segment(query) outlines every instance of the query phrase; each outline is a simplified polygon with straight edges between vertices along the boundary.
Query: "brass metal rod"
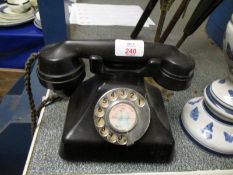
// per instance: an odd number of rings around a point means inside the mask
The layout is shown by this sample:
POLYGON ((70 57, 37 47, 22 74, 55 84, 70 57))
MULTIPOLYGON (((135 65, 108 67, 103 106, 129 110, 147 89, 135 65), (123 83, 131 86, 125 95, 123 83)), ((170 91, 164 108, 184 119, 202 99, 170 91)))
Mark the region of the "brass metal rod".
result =
POLYGON ((186 9, 187 5, 190 1, 191 0, 183 0, 180 5, 173 17, 165 30, 160 39, 159 42, 164 43, 167 38, 173 29, 177 22, 180 18, 185 9, 186 9))
POLYGON ((160 38, 162 31, 163 27, 167 12, 166 10, 161 10, 160 18, 159 21, 158 26, 156 32, 156 34, 154 40, 156 42, 158 42, 160 38))

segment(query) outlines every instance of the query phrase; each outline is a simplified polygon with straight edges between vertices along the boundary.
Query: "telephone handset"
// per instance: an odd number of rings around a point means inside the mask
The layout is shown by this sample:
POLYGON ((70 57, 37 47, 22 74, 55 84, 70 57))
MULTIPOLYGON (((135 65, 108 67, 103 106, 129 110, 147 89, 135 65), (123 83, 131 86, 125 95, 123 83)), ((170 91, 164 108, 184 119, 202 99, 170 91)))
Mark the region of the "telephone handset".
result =
POLYGON ((169 159, 173 149, 174 142, 160 92, 154 87, 145 82, 143 78, 148 76, 153 77, 155 81, 165 88, 172 90, 183 90, 189 87, 193 74, 195 64, 193 60, 180 52, 174 47, 156 43, 147 43, 142 41, 126 40, 120 42, 127 47, 120 48, 118 41, 104 40, 95 41, 68 41, 61 43, 49 45, 42 49, 39 55, 37 74, 41 84, 50 89, 54 90, 58 95, 70 97, 66 120, 64 127, 60 150, 60 155, 66 159, 82 160, 83 159, 88 160, 96 158, 96 160, 129 161, 144 161, 148 160, 159 161, 165 161, 169 159), (92 78, 83 81, 85 77, 85 66, 82 58, 89 59, 90 67, 91 72, 95 74, 92 78))

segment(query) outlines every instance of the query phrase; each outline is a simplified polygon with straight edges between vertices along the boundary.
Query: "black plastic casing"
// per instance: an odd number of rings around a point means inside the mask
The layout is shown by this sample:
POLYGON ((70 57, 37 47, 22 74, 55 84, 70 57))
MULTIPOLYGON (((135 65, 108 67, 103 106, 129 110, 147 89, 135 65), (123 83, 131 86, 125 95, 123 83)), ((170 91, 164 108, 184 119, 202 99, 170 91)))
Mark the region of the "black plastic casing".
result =
POLYGON ((115 55, 115 45, 114 41, 68 41, 63 43, 50 45, 42 49, 39 56, 39 62, 37 70, 38 77, 42 85, 53 90, 62 96, 70 96, 69 104, 60 147, 59 153, 61 157, 67 160, 90 161, 122 161, 133 162, 137 161, 148 162, 168 162, 171 158, 173 151, 174 142, 161 95, 160 91, 154 87, 144 82, 143 77, 152 77, 162 86, 171 90, 183 90, 189 87, 192 79, 195 65, 193 59, 181 53, 174 47, 156 43, 144 43, 144 55, 141 57, 127 57, 115 55), (93 117, 94 113, 94 107, 99 98, 105 93, 115 88, 130 88, 142 94, 147 101, 150 108, 150 124, 144 136, 131 146, 114 145, 104 140, 98 133, 94 125, 93 117), (82 58, 89 59, 90 65, 90 70, 96 75, 89 79, 84 81, 85 76, 85 67, 82 58))
POLYGON ((79 161, 95 161, 102 162, 106 161, 111 162, 168 162, 171 160, 173 151, 174 141, 160 92, 159 90, 148 84, 141 78, 138 79, 133 77, 122 80, 117 79, 113 80, 106 76, 95 76, 83 82, 75 91, 70 100, 62 137, 59 152, 60 156, 66 160, 79 161), (122 145, 114 145, 104 140, 98 133, 94 125, 93 118, 93 113, 96 102, 104 93, 114 88, 123 88, 131 88, 144 96, 149 104, 151 117, 148 129, 142 138, 130 146, 122 145))

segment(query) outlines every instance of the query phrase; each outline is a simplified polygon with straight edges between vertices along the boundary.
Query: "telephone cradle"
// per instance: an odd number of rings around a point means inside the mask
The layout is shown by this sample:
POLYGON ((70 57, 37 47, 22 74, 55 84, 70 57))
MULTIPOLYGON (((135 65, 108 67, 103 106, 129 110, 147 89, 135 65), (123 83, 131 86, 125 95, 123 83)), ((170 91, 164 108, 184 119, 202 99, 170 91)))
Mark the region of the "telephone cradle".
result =
POLYGON ((165 109, 160 91, 155 87, 144 81, 144 77, 152 77, 159 84, 165 88, 172 90, 183 90, 189 87, 193 76, 193 72, 195 64, 193 59, 178 51, 175 47, 156 43, 149 43, 141 41, 124 40, 129 46, 137 49, 137 42, 141 42, 143 52, 140 56, 136 55, 116 55, 116 41, 112 40, 100 40, 92 41, 70 41, 49 45, 42 49, 39 55, 39 59, 37 69, 37 75, 42 85, 54 91, 61 96, 70 97, 66 119, 61 140, 59 153, 61 157, 67 160, 86 161, 108 161, 112 162, 119 161, 136 162, 134 161, 151 162, 167 162, 171 159, 174 145, 174 141, 165 109), (85 76, 85 65, 82 59, 89 59, 90 71, 95 74, 91 78, 84 80, 85 76))

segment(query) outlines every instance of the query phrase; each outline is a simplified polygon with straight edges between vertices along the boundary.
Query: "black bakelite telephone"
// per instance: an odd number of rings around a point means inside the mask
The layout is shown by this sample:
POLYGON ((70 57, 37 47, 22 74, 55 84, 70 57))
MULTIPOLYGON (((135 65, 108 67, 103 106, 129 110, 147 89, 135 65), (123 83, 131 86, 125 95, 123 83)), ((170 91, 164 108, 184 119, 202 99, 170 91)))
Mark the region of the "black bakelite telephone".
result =
POLYGON ((180 52, 174 47, 156 43, 150 43, 134 40, 98 40, 96 41, 68 41, 61 43, 49 45, 42 49, 39 55, 39 60, 37 70, 38 77, 42 85, 54 91, 61 96, 66 96, 70 97, 69 104, 60 147, 60 154, 64 159, 73 160, 119 161, 149 161, 164 162, 170 159, 173 148, 174 142, 166 113, 160 91, 144 81, 144 77, 153 77, 155 81, 165 88, 172 90, 183 90, 189 87, 193 75, 194 65, 194 60, 180 52), (88 59, 90 64, 90 71, 96 75, 84 81, 85 76, 85 66, 82 58, 88 59))

